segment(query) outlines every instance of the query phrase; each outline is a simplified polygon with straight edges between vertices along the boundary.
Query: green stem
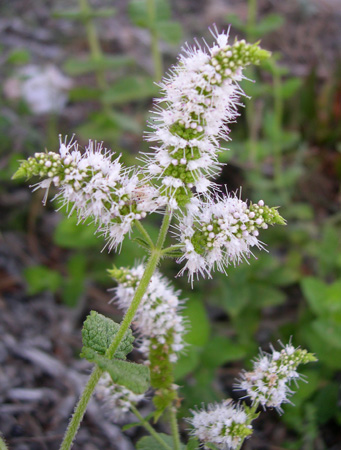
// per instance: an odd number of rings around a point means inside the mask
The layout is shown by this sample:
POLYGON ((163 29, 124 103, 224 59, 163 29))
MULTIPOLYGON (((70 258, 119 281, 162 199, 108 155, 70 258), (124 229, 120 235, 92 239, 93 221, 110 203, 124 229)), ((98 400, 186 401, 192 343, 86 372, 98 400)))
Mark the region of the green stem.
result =
POLYGON ((103 372, 96 366, 93 371, 90 377, 79 401, 76 407, 73 415, 70 421, 60 448, 60 450, 68 450, 71 448, 72 444, 80 425, 81 420, 82 420, 87 407, 88 403, 95 388, 103 372))
POLYGON ((151 36, 151 47, 154 66, 154 81, 160 81, 162 77, 163 71, 162 62, 162 58, 159 46, 159 38, 157 30, 155 27, 156 17, 155 0, 147 0, 148 15, 149 23, 149 28, 151 36))
MULTIPOLYGON (((248 149, 249 151, 249 161, 253 164, 257 164, 257 149, 258 131, 257 122, 255 114, 255 102, 253 98, 250 98, 246 103, 246 119, 249 131, 248 149)), ((248 0, 247 20, 246 35, 248 42, 254 42, 254 27, 256 22, 257 14, 257 0, 248 0)), ((249 78, 254 79, 256 74, 254 68, 249 68, 249 78)))
POLYGON ((247 26, 246 33, 248 42, 249 41, 253 41, 254 39, 254 27, 256 22, 257 14, 257 0, 248 0, 247 22, 247 26))
POLYGON ((183 245, 179 244, 176 244, 165 248, 162 250, 162 254, 164 254, 164 255, 168 253, 173 251, 180 250, 183 248, 183 245))
POLYGON ((281 77, 277 68, 274 66, 273 77, 273 88, 274 102, 275 124, 275 133, 273 145, 274 146, 275 162, 274 171, 275 175, 275 179, 278 187, 281 187, 282 175, 282 160, 280 136, 281 132, 283 112, 283 105, 281 93, 281 77))
POLYGON ((143 426, 166 450, 172 450, 172 449, 160 436, 149 423, 149 422, 144 419, 135 406, 131 405, 130 408, 140 421, 143 426))
POLYGON ((140 232, 143 237, 144 235, 144 237, 148 243, 151 249, 155 248, 154 247, 154 244, 149 234, 145 228, 143 226, 139 220, 135 220, 135 224, 138 229, 140 232))
MULTIPOLYGON (((91 8, 87 0, 79 0, 80 9, 84 16, 83 20, 90 49, 92 59, 96 60, 98 61, 102 59, 103 55, 99 39, 97 33, 95 25, 91 16, 91 8)), ((97 83, 100 89, 105 90, 107 87, 104 71, 97 68, 96 73, 97 83)))
POLYGON ((172 434, 173 438, 174 450, 180 450, 181 446, 181 443, 180 438, 178 425, 176 415, 176 411, 174 406, 169 407, 171 426, 172 434))
MULTIPOLYGON (((162 255, 162 249, 171 219, 171 213, 167 211, 163 219, 156 246, 152 251, 146 266, 144 273, 138 286, 131 304, 124 317, 121 323, 120 328, 108 349, 105 356, 109 359, 112 359, 123 337, 127 331, 139 306, 141 300, 147 289, 150 280, 162 255)), ((76 407, 59 450, 69 450, 72 444, 86 410, 88 403, 103 371, 96 366, 86 386, 76 407)))

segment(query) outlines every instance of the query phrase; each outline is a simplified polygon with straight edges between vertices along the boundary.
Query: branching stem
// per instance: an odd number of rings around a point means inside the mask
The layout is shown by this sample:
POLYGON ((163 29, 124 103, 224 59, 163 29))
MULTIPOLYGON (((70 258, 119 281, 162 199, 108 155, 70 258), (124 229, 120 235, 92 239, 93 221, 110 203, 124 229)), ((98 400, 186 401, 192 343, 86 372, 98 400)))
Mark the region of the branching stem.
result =
POLYGON ((176 416, 176 411, 174 405, 169 408, 171 426, 172 434, 173 438, 174 450, 180 450, 181 446, 178 423, 176 416))
MULTIPOLYGON (((156 245, 152 250, 143 275, 137 288, 131 304, 127 311, 121 324, 120 328, 108 349, 105 356, 109 359, 113 357, 121 341, 131 324, 142 299, 147 289, 150 280, 162 255, 162 249, 170 223, 171 217, 171 213, 167 210, 163 219, 156 245)), ((83 392, 72 417, 61 445, 60 450, 69 450, 71 447, 84 415, 89 401, 94 390, 103 372, 97 366, 93 371, 83 392)))
POLYGON ((143 426, 166 450, 173 450, 160 436, 149 423, 148 421, 144 419, 137 409, 137 408, 132 405, 130 407, 132 411, 140 421, 143 426))

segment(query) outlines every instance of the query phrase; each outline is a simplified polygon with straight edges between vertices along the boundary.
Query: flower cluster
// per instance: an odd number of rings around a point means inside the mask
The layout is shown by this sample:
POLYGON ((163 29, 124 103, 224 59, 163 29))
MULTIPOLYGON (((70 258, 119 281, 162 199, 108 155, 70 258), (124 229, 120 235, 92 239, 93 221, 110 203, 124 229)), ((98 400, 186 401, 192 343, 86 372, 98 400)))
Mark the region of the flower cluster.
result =
MULTIPOLYGON (((203 409, 199 411, 192 411, 193 417, 188 420, 193 427, 193 433, 199 440, 205 444, 213 444, 220 449, 228 450, 231 449, 239 449, 245 438, 249 437, 252 433, 251 421, 254 417, 248 414, 246 410, 240 405, 233 404, 232 400, 227 400, 219 404, 209 404, 207 410, 203 409)), ((204 448, 213 448, 207 447, 204 448)))
POLYGON ((131 229, 134 220, 139 220, 162 205, 163 199, 159 198, 158 191, 151 186, 140 181, 138 174, 132 172, 124 168, 119 158, 112 160, 113 153, 91 140, 83 153, 80 152, 76 141, 71 141, 67 144, 60 139, 60 146, 59 153, 52 152, 38 153, 22 163, 15 177, 27 177, 38 176, 44 180, 35 185, 35 189, 46 188, 45 202, 51 183, 61 190, 57 196, 62 199, 62 204, 67 206, 71 214, 75 209, 81 222, 91 218, 98 226, 98 232, 107 238, 109 250, 117 246, 123 241, 124 237, 131 229))
POLYGON ((228 139, 227 123, 234 121, 237 116, 238 99, 242 92, 236 81, 242 80, 242 69, 249 64, 257 64, 269 56, 269 52, 263 50, 256 44, 248 44, 243 40, 237 41, 232 45, 227 44, 228 34, 217 34, 215 45, 207 52, 201 48, 187 48, 178 65, 172 69, 170 76, 160 84, 164 95, 157 103, 165 102, 165 107, 156 106, 151 126, 155 130, 148 135, 148 140, 160 143, 155 153, 146 157, 147 166, 146 170, 150 177, 161 181, 161 193, 169 198, 169 204, 175 208, 187 204, 191 196, 191 189, 194 187, 198 193, 206 193, 213 184, 209 178, 215 175, 219 166, 217 157, 220 150, 217 138, 228 139))
POLYGON ((244 439, 252 434, 251 422, 258 417, 257 408, 259 404, 269 407, 275 407, 281 412, 280 405, 284 402, 288 402, 287 398, 291 391, 287 385, 292 380, 296 380, 302 378, 297 371, 297 365, 317 361, 313 354, 288 344, 279 352, 272 349, 272 355, 263 354, 255 361, 253 372, 243 372, 241 378, 236 385, 236 390, 246 390, 248 395, 252 400, 252 407, 248 407, 241 404, 236 404, 231 400, 226 400, 219 404, 209 405, 207 410, 192 411, 193 417, 188 420, 193 427, 192 433, 208 448, 213 448, 208 444, 212 444, 220 450, 240 449, 244 439))
POLYGON ((251 398, 253 404, 260 404, 264 407, 273 407, 280 411, 283 403, 289 402, 288 397, 293 393, 288 385, 292 380, 296 380, 302 378, 297 371, 297 367, 301 364, 305 364, 309 362, 316 361, 316 358, 305 350, 293 347, 290 343, 279 352, 272 349, 272 354, 261 354, 259 358, 254 362, 253 371, 249 372, 243 372, 241 378, 236 385, 236 388, 247 392, 247 396, 251 398))
POLYGON ((96 387, 96 395, 99 400, 103 401, 106 408, 109 414, 112 415, 114 420, 118 420, 128 412, 129 412, 131 405, 135 405, 144 399, 144 394, 136 394, 127 388, 121 385, 114 383, 108 373, 104 372, 102 375, 96 387))
MULTIPOLYGON (((184 347, 183 337, 185 330, 184 318, 179 313, 179 309, 183 302, 178 298, 179 292, 175 292, 166 278, 155 272, 142 299, 134 320, 134 324, 141 338, 140 352, 141 350, 148 358, 155 345, 162 347, 164 353, 168 355, 171 362, 177 361, 178 354, 184 347)), ((121 309, 125 311, 129 308, 135 293, 136 288, 140 281, 144 272, 144 266, 141 264, 131 269, 123 268, 115 268, 109 271, 111 276, 118 282, 118 286, 114 289, 115 293, 115 301, 121 309)))
POLYGON ((10 78, 5 81, 4 86, 4 92, 7 97, 13 100, 24 99, 34 114, 59 113, 63 110, 68 100, 68 92, 72 86, 72 80, 64 75, 56 66, 51 64, 44 66, 39 66, 31 64, 21 68, 10 78))
POLYGON ((257 204, 248 204, 235 196, 228 195, 209 201, 199 203, 197 211, 180 218, 178 229, 178 238, 183 248, 184 254, 177 262, 187 261, 180 273, 188 271, 189 278, 193 280, 194 275, 211 276, 211 272, 215 267, 220 271, 225 272, 225 268, 231 264, 235 265, 246 259, 252 254, 251 247, 262 248, 262 243, 258 240, 259 228, 266 229, 269 225, 286 223, 275 208, 268 208, 261 199, 257 204))

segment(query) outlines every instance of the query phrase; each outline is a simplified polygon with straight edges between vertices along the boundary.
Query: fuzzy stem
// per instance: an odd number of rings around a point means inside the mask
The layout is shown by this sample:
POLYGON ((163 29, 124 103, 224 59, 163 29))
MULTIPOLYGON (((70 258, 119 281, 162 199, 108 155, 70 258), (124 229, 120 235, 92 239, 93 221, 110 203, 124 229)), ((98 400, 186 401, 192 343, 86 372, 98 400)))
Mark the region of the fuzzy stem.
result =
POLYGON ((162 58, 159 46, 159 40, 158 33, 155 27, 156 17, 155 0, 147 0, 148 15, 149 23, 149 28, 151 36, 151 47, 154 66, 154 81, 160 81, 162 77, 163 71, 162 62, 162 58))
POLYGON ((174 446, 174 450, 180 450, 181 446, 179 431, 178 424, 176 416, 176 410, 174 406, 169 407, 170 417, 171 427, 172 433, 174 446))
POLYGON ((5 441, 2 437, 0 433, 0 450, 8 450, 8 448, 5 441))
POLYGON ((134 405, 130 406, 131 411, 135 414, 140 421, 143 426, 166 450, 172 450, 172 449, 160 436, 149 423, 149 422, 145 420, 134 405))
MULTIPOLYGON (((163 219, 156 246, 152 251, 146 266, 144 273, 136 290, 134 297, 130 306, 126 313, 118 331, 113 340, 106 353, 107 359, 112 359, 122 339, 130 326, 135 314, 146 291, 150 280, 162 255, 162 248, 167 233, 171 218, 171 213, 167 211, 163 219)), ((73 415, 66 431, 60 450, 68 450, 70 449, 86 410, 88 403, 103 371, 96 366, 86 386, 76 407, 73 415)))
POLYGON ((75 408, 74 413, 70 421, 60 448, 60 450, 68 450, 71 448, 72 444, 84 415, 89 401, 94 390, 103 372, 100 368, 96 366, 93 371, 88 381, 80 398, 78 403, 75 408))

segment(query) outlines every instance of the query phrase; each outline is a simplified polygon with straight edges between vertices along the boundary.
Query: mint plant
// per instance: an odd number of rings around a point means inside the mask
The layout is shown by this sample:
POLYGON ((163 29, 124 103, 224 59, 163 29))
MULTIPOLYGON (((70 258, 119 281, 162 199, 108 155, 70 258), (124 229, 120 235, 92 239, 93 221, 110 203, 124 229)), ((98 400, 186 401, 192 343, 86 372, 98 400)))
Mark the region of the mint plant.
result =
POLYGON ((156 144, 152 152, 141 156, 143 167, 128 168, 101 143, 91 141, 82 153, 76 140, 60 139, 59 152, 45 151, 23 161, 13 178, 40 178, 33 189, 46 189, 45 202, 51 185, 58 189, 57 197, 70 213, 76 211, 80 222, 90 220, 96 225, 96 232, 105 238, 108 251, 124 249, 124 240, 135 226, 142 236, 136 241, 148 254, 146 261, 131 268, 115 266, 108 272, 117 283, 114 302, 126 313, 120 325, 93 311, 84 322, 82 357, 96 365, 73 414, 60 449, 70 449, 94 389, 118 415, 131 409, 151 436, 142 438, 137 444, 138 449, 164 448, 177 450, 198 448, 200 444, 209 449, 240 449, 245 439, 252 434, 252 422, 258 415, 258 406, 281 409, 291 393, 290 382, 299 379, 297 365, 316 360, 312 354, 288 344, 280 351, 273 350, 271 355, 261 354, 252 371, 243 373, 235 386, 251 399, 251 406, 227 400, 193 413, 189 420, 193 435, 187 446, 182 444, 176 415, 181 402, 174 380, 173 365, 185 348, 183 337, 186 332, 186 319, 180 314, 184 301, 157 268, 163 258, 174 258, 180 266, 179 275, 187 275, 192 286, 198 277, 212 277, 215 270, 225 273, 228 269, 250 259, 255 248, 262 249, 264 245, 259 238, 260 231, 267 229, 269 225, 286 224, 276 208, 265 205, 263 200, 248 204, 235 193, 222 193, 212 179, 218 174, 221 165, 218 161, 219 139, 229 139, 228 123, 237 120, 240 98, 243 94, 238 82, 242 80, 244 68, 251 64, 258 64, 269 57, 269 52, 243 40, 228 44, 228 33, 220 33, 215 29, 212 33, 215 39, 214 46, 186 47, 177 64, 160 85, 164 95, 156 101, 147 140, 156 144), (162 416, 169 421, 171 436, 158 433, 138 411, 138 403, 151 385, 153 389, 154 423, 162 416), (153 212, 163 216, 157 241, 153 241, 142 223, 153 212), (144 356, 146 364, 136 364, 125 360, 132 348, 133 340, 131 325, 137 333, 139 350, 144 356), (164 245, 171 225, 174 242, 164 245))

